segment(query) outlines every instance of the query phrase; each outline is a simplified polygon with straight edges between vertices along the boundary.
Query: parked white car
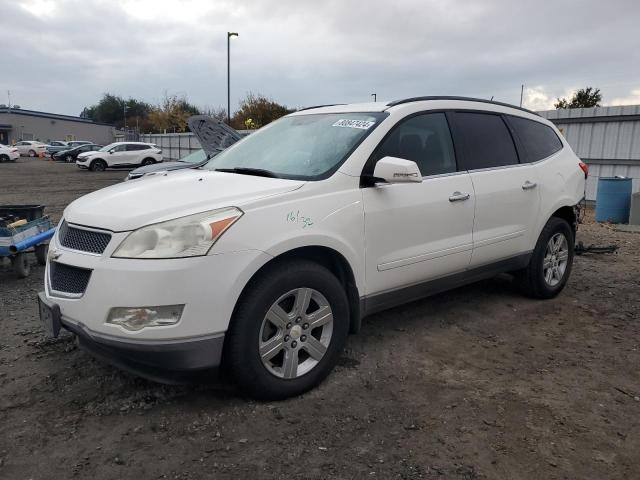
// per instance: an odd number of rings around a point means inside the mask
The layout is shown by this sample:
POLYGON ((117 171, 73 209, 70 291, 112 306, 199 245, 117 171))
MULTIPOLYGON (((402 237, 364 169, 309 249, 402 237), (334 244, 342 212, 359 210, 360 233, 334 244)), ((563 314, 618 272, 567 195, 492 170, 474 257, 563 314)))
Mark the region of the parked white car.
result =
POLYGON ((21 156, 35 157, 45 153, 47 145, 41 142, 37 141, 20 141, 15 144, 15 148, 17 148, 21 156))
POLYGON ((154 144, 139 142, 116 142, 111 144, 107 145, 96 151, 82 153, 77 156, 76 165, 80 168, 88 169, 94 171, 103 171, 107 168, 126 168, 151 165, 163 161, 162 151, 154 144))
POLYGON ((571 272, 574 241, 587 170, 552 123, 528 111, 496 102, 452 97, 422 97, 386 103, 328 106, 296 112, 266 126, 211 159, 203 168, 154 176, 142 182, 125 182, 88 195, 71 203, 50 246, 44 291, 39 294, 41 317, 50 336, 64 328, 76 333, 82 346, 117 365, 153 379, 181 378, 186 373, 224 366, 241 387, 257 398, 274 399, 300 394, 318 384, 333 368, 350 332, 358 332, 364 315, 504 272, 512 272, 528 296, 550 299, 563 289, 571 272))
POLYGON ((0 145, 0 162, 10 161, 15 162, 20 156, 18 149, 15 147, 11 147, 1 144, 0 145))

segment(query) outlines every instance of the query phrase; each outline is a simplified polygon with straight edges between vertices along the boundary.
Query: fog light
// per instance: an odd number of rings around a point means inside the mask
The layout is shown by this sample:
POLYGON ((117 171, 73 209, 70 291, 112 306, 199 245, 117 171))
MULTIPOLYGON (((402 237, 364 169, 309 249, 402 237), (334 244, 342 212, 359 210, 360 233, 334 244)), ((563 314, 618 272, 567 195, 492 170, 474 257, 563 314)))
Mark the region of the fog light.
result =
POLYGON ((154 327, 174 325, 180 320, 184 305, 169 305, 167 306, 133 307, 115 307, 110 310, 107 320, 107 323, 121 326, 126 329, 132 331, 137 331, 147 327, 154 327))

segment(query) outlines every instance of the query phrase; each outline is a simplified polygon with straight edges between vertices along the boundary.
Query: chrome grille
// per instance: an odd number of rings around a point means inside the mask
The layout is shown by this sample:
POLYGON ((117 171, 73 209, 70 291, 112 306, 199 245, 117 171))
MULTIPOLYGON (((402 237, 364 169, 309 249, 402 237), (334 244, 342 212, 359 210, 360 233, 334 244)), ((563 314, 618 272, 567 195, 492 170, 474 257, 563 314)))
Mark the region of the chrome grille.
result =
POLYGON ((59 292, 77 295, 83 294, 88 284, 92 272, 91 270, 72 266, 56 262, 49 263, 50 277, 50 281, 51 289, 59 292))
POLYGON ((104 232, 100 232, 78 228, 70 226, 64 220, 60 227, 59 236, 60 244, 64 247, 80 251, 96 254, 102 254, 106 248, 111 239, 111 234, 104 232))

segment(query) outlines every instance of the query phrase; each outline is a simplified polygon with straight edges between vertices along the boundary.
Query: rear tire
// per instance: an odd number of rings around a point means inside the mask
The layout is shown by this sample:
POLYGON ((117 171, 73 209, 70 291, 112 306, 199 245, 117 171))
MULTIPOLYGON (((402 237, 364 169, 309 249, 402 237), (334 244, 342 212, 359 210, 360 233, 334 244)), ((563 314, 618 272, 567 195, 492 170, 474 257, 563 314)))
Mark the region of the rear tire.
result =
POLYGON ((150 158, 147 158, 143 160, 141 164, 142 166, 146 166, 154 164, 155 162, 154 160, 150 158))
POLYGON ((12 259, 12 263, 14 271, 18 278, 25 278, 29 276, 30 270, 30 266, 27 254, 23 252, 19 252, 12 259))
POLYGON ((33 150, 29 150, 28 155, 30 157, 34 157, 36 156, 36 152, 33 150))
POLYGON ((73 161, 73 157, 71 155, 67 155, 66 157, 65 155, 65 162, 68 163, 72 163, 73 161))
POLYGON ((528 266, 515 274, 522 291, 528 296, 540 299, 547 299, 552 298, 559 294, 566 285, 571 272, 574 255, 574 246, 575 240, 573 230, 567 221, 558 217, 551 217, 540 234, 528 266))
POLYGON ((8 156, 3 154, 4 155, 0 155, 0 163, 2 163, 10 160, 8 156))
POLYGON ((349 314, 348 301, 341 283, 329 270, 313 262, 300 260, 283 263, 270 268, 251 282, 239 300, 226 336, 223 361, 225 366, 239 386, 252 397, 265 400, 278 400, 301 394, 319 384, 331 371, 335 365, 346 341, 349 327, 349 314))
POLYGON ((89 168, 92 171, 104 171, 106 170, 107 166, 106 162, 100 159, 99 159, 92 161, 89 168))

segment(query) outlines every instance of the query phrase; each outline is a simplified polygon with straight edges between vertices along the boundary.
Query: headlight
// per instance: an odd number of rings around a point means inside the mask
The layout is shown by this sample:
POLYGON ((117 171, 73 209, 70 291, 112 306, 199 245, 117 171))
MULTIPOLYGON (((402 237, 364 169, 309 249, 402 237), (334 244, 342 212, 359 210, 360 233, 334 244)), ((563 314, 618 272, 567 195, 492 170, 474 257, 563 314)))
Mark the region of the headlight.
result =
POLYGON ((206 255, 218 238, 236 221, 243 215, 242 211, 235 207, 230 207, 201 213, 143 227, 133 232, 121 243, 112 256, 118 258, 141 258, 152 259, 189 257, 206 255))

